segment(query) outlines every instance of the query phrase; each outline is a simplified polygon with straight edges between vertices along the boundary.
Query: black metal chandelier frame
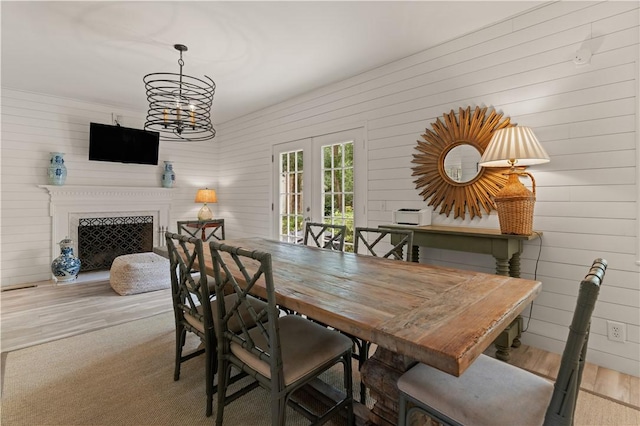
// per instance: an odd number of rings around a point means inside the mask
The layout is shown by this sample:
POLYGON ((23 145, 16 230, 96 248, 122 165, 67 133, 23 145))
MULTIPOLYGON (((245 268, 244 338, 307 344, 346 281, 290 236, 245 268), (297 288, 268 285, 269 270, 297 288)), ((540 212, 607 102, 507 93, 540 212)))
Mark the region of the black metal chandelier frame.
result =
POLYGON ((145 75, 143 79, 149 104, 145 125, 145 129, 158 131, 163 139, 173 141, 202 141, 214 138, 216 133, 211 122, 211 109, 216 86, 213 80, 205 75, 203 79, 182 74, 184 63, 181 54, 189 49, 184 45, 175 43, 174 48, 180 52, 180 58, 178 62, 180 69, 179 74, 173 73, 153 73, 145 75))

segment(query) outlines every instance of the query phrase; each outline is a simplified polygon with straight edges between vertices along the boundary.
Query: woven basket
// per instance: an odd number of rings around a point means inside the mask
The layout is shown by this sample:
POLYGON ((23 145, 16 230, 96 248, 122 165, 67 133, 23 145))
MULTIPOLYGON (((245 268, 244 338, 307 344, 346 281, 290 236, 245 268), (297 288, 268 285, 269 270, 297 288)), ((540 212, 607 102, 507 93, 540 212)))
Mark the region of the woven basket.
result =
POLYGON ((515 172, 511 171, 508 175, 509 179, 505 187, 498 192, 495 197, 495 202, 502 234, 531 235, 533 226, 533 215, 535 200, 535 181, 532 175, 526 172, 515 172), (533 192, 529 191, 519 180, 520 175, 528 175, 532 182, 533 192))

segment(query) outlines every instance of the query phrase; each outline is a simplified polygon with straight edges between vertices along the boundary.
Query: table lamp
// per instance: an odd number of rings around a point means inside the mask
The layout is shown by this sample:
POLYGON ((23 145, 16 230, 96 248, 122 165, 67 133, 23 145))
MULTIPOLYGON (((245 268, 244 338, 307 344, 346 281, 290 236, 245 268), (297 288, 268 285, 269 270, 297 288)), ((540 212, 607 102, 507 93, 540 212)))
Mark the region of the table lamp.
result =
POLYGON ((535 202, 535 181, 532 175, 523 171, 526 166, 550 162, 550 158, 535 136, 531 128, 519 126, 512 126, 495 131, 479 163, 483 167, 511 167, 507 173, 508 179, 506 184, 494 197, 502 234, 531 235, 533 220, 533 210, 535 202), (532 182, 533 192, 529 191, 521 182, 519 176, 528 175, 532 182))
POLYGON ((198 215, 198 220, 202 221, 209 220, 213 218, 212 212, 207 205, 207 203, 217 203, 217 198, 215 190, 206 188, 204 189, 199 189, 196 194, 195 201, 197 203, 204 203, 203 207, 199 210, 198 215))

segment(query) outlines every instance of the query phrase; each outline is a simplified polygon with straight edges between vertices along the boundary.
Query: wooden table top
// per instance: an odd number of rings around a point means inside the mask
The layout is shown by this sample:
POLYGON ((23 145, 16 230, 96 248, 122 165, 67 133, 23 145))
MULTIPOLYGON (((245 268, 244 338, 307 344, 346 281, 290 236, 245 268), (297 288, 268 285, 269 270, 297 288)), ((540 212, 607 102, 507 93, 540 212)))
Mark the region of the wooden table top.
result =
MULTIPOLYGON (((283 306, 397 353, 406 355, 458 377, 493 341, 541 291, 541 283, 537 281, 352 254, 257 238, 234 240, 225 240, 225 244, 271 253, 277 303, 283 306)), ((205 258, 209 275, 213 275, 209 246, 205 243, 205 258)))

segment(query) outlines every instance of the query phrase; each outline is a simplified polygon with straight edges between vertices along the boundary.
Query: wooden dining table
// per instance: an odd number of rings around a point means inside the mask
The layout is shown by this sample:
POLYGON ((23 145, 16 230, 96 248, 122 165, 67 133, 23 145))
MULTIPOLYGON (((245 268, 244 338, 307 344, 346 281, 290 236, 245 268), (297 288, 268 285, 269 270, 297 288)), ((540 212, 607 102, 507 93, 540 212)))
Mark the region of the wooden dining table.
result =
MULTIPOLYGON (((376 345, 376 353, 364 364, 362 378, 376 402, 367 419, 368 424, 386 425, 395 424, 397 417, 397 389, 395 383, 399 376, 417 362, 425 363, 455 376, 461 375, 504 329, 541 292, 541 282, 531 280, 341 252, 259 238, 249 238, 223 241, 229 245, 271 253, 277 304, 376 345)), ((213 275, 209 246, 205 244, 207 274, 213 275)), ((263 287, 257 286, 257 296, 265 296, 263 287)))

